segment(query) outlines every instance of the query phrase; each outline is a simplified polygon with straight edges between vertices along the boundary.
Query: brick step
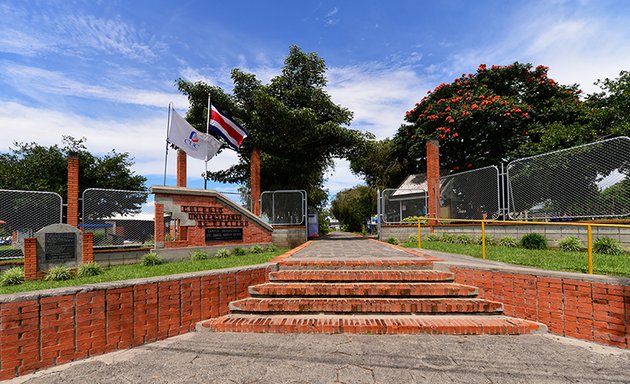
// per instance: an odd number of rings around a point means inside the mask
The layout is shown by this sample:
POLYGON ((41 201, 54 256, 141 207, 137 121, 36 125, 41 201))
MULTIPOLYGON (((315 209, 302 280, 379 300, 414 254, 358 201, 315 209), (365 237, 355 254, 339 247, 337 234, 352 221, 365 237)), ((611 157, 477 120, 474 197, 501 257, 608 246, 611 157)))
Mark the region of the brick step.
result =
POLYGON ((468 335, 510 335, 525 334, 537 332, 546 332, 547 327, 543 324, 521 319, 502 316, 448 316, 380 315, 376 316, 370 315, 266 315, 230 314, 225 316, 202 322, 198 330, 207 329, 217 332, 291 333, 325 333, 329 334, 340 333, 367 334, 445 334, 468 335))
POLYGON ((339 314, 347 313, 364 314, 396 314, 400 313, 413 314, 452 314, 456 313, 467 314, 481 313, 486 314, 500 314, 504 311, 502 303, 482 299, 470 298, 407 299, 389 298, 292 298, 285 299, 274 298, 248 298, 230 302, 230 313, 246 313, 279 314, 316 313, 339 314))
POLYGON ((479 290, 475 287, 453 283, 374 283, 365 282, 361 283, 268 283, 249 287, 249 291, 252 296, 279 297, 293 296, 302 297, 317 297, 322 296, 331 297, 367 297, 443 297, 476 296, 479 290))
POLYGON ((433 261, 419 258, 417 259, 391 260, 295 260, 297 259, 280 261, 278 264, 280 270, 303 269, 350 270, 406 270, 431 269, 433 265, 433 261))
POLYGON ((274 282, 285 281, 299 281, 310 282, 317 281, 322 282, 326 281, 330 282, 337 281, 400 281, 445 282, 454 281, 454 274, 450 272, 444 272, 429 270, 385 270, 381 271, 375 270, 283 270, 276 272, 270 272, 269 277, 270 281, 274 282))

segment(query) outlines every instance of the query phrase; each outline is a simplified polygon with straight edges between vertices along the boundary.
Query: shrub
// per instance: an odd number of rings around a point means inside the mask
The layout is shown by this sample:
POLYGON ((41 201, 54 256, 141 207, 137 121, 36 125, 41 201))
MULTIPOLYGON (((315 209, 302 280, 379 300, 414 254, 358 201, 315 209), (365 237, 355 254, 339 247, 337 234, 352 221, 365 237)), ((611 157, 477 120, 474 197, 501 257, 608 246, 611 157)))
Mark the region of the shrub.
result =
POLYGON ((0 275, 0 285, 4 286, 17 285, 24 283, 24 270, 20 267, 14 267, 7 270, 0 275))
POLYGON ((255 254, 263 253, 264 251, 264 249, 259 245, 254 245, 250 248, 249 252, 255 254))
POLYGON ((526 249, 547 249, 547 241, 544 235, 537 233, 529 233, 521 238, 521 246, 526 249))
POLYGON ((387 239, 387 243, 395 245, 398 245, 399 243, 398 239, 393 237, 391 237, 387 239))
POLYGON ((142 258, 142 264, 145 266, 154 266, 162 264, 163 262, 162 258, 156 253, 154 252, 147 252, 142 258))
POLYGON ((499 245, 504 247, 513 248, 517 247, 518 245, 517 240, 513 237, 507 236, 499 239, 499 245))
POLYGON ((443 235, 442 233, 441 241, 448 243, 455 243, 456 241, 456 236, 452 234, 444 233, 443 235))
POLYGON ((202 250, 195 250, 190 253, 190 259, 193 261, 199 261, 206 260, 209 258, 209 254, 206 251, 202 250))
POLYGON ((455 235, 454 239, 454 243, 456 244, 460 244, 465 245, 473 244, 473 240, 471 236, 464 234, 458 234, 460 235, 455 235))
POLYGON ((66 266, 62 265, 58 266, 52 268, 48 270, 44 280, 49 281, 59 281, 68 280, 72 278, 72 272, 70 268, 66 266))
POLYGON ((229 250, 225 248, 221 248, 216 252, 215 257, 222 258, 226 258, 230 256, 230 252, 229 250))
POLYGON ((563 251, 568 252, 576 252, 580 251, 582 247, 582 243, 581 242, 578 238, 571 236, 565 238, 560 240, 558 243, 559 248, 563 251))
POLYGON ((267 252, 276 252, 278 251, 278 247, 274 246, 276 245, 271 244, 267 246, 266 251, 267 252))
MULTIPOLYGON (((485 241, 486 245, 493 245, 493 246, 498 244, 498 241, 492 236, 485 236, 485 241)), ((481 236, 476 239, 476 243, 479 245, 483 244, 482 243, 482 238, 481 236)))
POLYGON ((412 235, 408 236, 407 242, 414 243, 418 244, 417 243, 418 239, 416 235, 412 235))
POLYGON ((430 234, 425 237, 426 242, 427 241, 440 241, 442 240, 440 236, 435 234, 430 234))
POLYGON ((238 256, 242 256, 246 254, 247 252, 246 253, 245 249, 239 247, 235 247, 232 252, 233 252, 234 255, 238 256))
POLYGON ((102 274, 104 271, 102 267, 98 264, 94 262, 91 263, 83 264, 78 268, 77 275, 79 277, 85 277, 96 276, 102 274))
POLYGON ((593 244, 593 251, 596 253, 612 255, 617 255, 622 253, 622 249, 618 241, 614 239, 606 237, 600 237, 602 238, 597 238, 593 244))

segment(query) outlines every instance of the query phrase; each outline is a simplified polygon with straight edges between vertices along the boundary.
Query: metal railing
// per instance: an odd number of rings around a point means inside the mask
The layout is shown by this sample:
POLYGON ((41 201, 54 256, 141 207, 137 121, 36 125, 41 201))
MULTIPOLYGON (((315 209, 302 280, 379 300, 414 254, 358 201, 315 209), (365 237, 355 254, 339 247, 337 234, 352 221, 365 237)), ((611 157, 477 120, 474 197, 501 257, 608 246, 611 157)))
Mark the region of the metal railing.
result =
POLYGON ((382 191, 380 199, 380 216, 384 224, 396 224, 408 222, 407 219, 419 216, 425 216, 427 213, 427 203, 428 199, 426 190, 422 189, 400 189, 386 189, 382 191))
POLYGON ((153 245, 154 221, 154 210, 153 195, 145 191, 120 190, 89 188, 83 192, 82 222, 78 225, 84 232, 92 232, 94 236, 94 248, 110 247, 115 248, 123 248, 153 245))
POLYGON ((515 160, 508 164, 507 169, 509 208, 509 217, 518 220, 528 220, 577 218, 620 217, 630 215, 630 137, 618 137, 610 139, 539 155, 515 160))
POLYGON ((261 218, 266 222, 272 225, 297 226, 302 225, 306 225, 307 221, 307 193, 303 190, 279 190, 275 191, 266 191, 262 193, 260 198, 261 208, 261 218))
MULTIPOLYGON (((482 259, 487 259, 486 250, 486 236, 485 231, 487 225, 499 224, 522 225, 546 225, 569 226, 584 227, 587 231, 587 244, 588 266, 588 274, 593 274, 593 251, 592 228, 594 227, 625 228, 630 229, 630 225, 594 223, 556 222, 515 221, 493 220, 472 220, 458 219, 457 222, 465 222, 475 224, 479 224, 481 228, 482 259)), ((417 218, 418 235, 417 240, 418 249, 421 249, 421 221, 433 222, 448 221, 448 220, 427 217, 417 218)))
POLYGON ((35 232, 48 225, 62 223, 63 203, 61 196, 57 193, 49 192, 14 190, 8 190, 2 189, 0 193, 0 259, 19 258, 23 256, 21 250, 24 238, 32 237, 35 232))
POLYGON ((500 212, 499 170, 495 165, 482 168, 476 169, 442 177, 440 179, 440 198, 441 202, 440 207, 448 209, 447 215, 439 215, 455 219, 474 219, 495 218, 499 216, 500 212))

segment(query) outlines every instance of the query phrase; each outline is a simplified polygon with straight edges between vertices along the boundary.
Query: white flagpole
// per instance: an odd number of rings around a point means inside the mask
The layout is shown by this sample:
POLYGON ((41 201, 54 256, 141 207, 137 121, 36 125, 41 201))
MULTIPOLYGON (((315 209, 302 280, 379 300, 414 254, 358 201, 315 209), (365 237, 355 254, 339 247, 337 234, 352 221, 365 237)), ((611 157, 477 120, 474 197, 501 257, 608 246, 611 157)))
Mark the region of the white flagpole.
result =
MULTIPOLYGON (((208 99, 208 106, 207 117, 206 130, 206 134, 210 133, 209 132, 209 128, 211 112, 211 99, 210 94, 209 92, 208 99)), ((204 190, 208 189, 207 188, 207 180, 208 166, 207 168, 208 163, 208 159, 206 157, 205 164, 204 185, 204 190)))
POLYGON ((168 114, 167 129, 166 144, 165 153, 164 170, 164 174, 163 185, 166 186, 167 163, 168 155, 168 150, 169 146, 168 137, 170 130, 171 118, 172 102, 170 102, 168 108, 168 114))

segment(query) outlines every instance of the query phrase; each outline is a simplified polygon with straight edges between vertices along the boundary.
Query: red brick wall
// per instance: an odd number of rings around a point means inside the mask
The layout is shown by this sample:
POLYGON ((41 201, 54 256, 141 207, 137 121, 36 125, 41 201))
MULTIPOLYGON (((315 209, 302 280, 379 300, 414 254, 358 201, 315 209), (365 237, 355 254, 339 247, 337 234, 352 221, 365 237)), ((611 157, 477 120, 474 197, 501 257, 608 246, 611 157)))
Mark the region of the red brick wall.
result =
POLYGON ((251 209, 255 216, 260 216, 261 212, 260 201, 261 190, 260 169, 260 150, 255 147, 252 151, 250 159, 250 181, 251 209))
POLYGON ((90 263, 94 262, 93 245, 93 233, 89 232, 84 232, 82 235, 82 264, 90 263))
POLYGON ((177 187, 187 187, 187 157, 185 152, 181 150, 178 150, 177 153, 176 176, 176 183, 177 187))
POLYGON ((37 280, 37 256, 36 252, 37 244, 37 240, 34 238, 24 238, 24 251, 23 249, 24 256, 24 270, 25 280, 37 280))
POLYGON ((439 145, 436 140, 429 140, 426 145, 427 167, 427 186, 428 208, 427 210, 429 217, 439 217, 440 197, 440 180, 439 145))
MULTIPOLYGON (((205 242, 205 228, 201 227, 191 226, 187 227, 186 238, 185 240, 166 242, 164 248, 172 248, 214 245, 232 245, 247 244, 268 243, 272 242, 272 232, 260 226, 253 221, 249 220, 246 215, 241 215, 243 221, 248 221, 248 226, 243 227, 243 239, 223 242, 205 242)), ((233 211, 228 207, 218 203, 214 197, 187 195, 171 195, 173 204, 180 207, 183 205, 205 207, 215 207, 220 206, 224 208, 224 213, 229 214, 240 214, 239 212, 233 211)), ((156 220, 156 234, 155 238, 158 242, 158 236, 157 231, 159 226, 156 220)), ((156 203, 156 217, 158 214, 158 208, 156 203)))
POLYGON ((455 274, 455 282, 477 286, 482 298, 504 302, 504 314, 540 322, 546 324, 551 332, 561 335, 582 339, 624 348, 630 348, 630 285, 606 284, 563 278, 547 277, 497 271, 489 271, 460 268, 450 268, 455 274))
POLYGON ((67 224, 77 227, 78 225, 79 209, 78 205, 79 183, 79 162, 77 154, 70 154, 68 158, 67 194, 67 224))
POLYGON ((157 278, 123 287, 117 283, 116 288, 101 288, 87 291, 77 288, 76 292, 68 294, 68 289, 60 289, 58 295, 49 292, 44 296, 33 298, 33 292, 23 295, 22 301, 19 294, 0 299, 0 380, 8 379, 44 368, 116 350, 132 347, 192 331, 198 321, 228 313, 228 302, 248 296, 247 286, 267 282, 271 266, 262 266, 234 271, 215 271, 205 275, 166 281, 157 278))

